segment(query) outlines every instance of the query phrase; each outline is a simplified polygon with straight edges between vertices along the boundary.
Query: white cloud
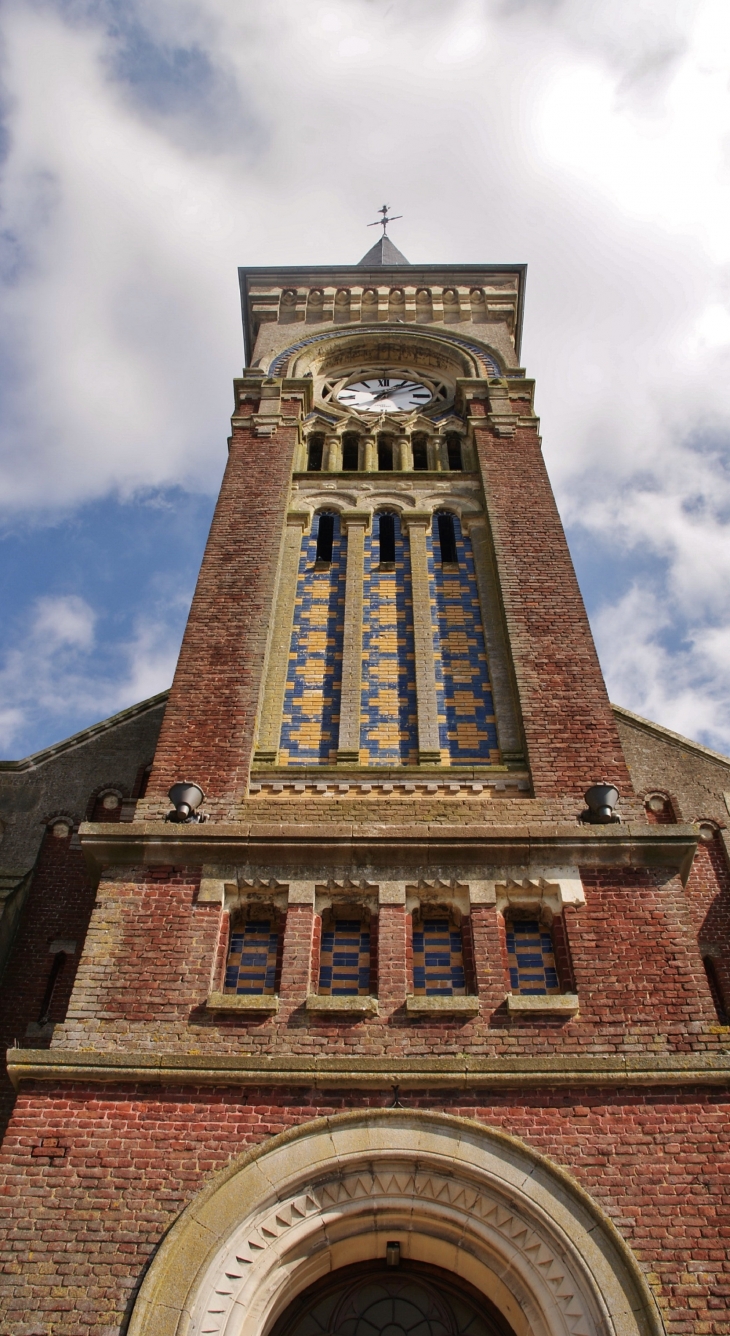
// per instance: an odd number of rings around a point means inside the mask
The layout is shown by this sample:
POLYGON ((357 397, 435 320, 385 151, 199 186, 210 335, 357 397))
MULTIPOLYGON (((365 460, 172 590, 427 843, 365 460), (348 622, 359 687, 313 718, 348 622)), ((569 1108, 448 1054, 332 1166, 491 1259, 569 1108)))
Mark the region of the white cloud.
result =
MULTIPOLYGON (((312 0, 301 6, 286 0, 139 0, 114 9, 97 0, 67 6, 11 0, 4 11, 4 62, 9 149, 2 177, 8 276, 2 290, 7 361, 0 494, 8 510, 71 507, 88 498, 172 483, 215 490, 223 463, 231 380, 241 360, 235 269, 237 263, 356 261, 372 239, 365 226, 385 197, 404 217, 393 237, 412 260, 528 260, 525 365, 536 376, 547 458, 565 518, 631 560, 651 558, 663 576, 636 574, 634 647, 608 675, 624 704, 717 730, 716 694, 730 685, 727 439, 730 433, 730 13, 724 0, 519 0, 312 0)), ((601 626, 626 611, 606 582, 601 626)), ((140 648, 140 687, 157 650, 140 648)))
POLYGON ((129 641, 117 641, 107 659, 99 658, 97 638, 99 619, 88 603, 75 595, 39 598, 0 668, 0 696, 4 702, 0 715, 0 748, 7 754, 38 717, 45 718, 52 729, 54 721, 64 721, 60 736, 96 717, 104 717, 170 686, 178 647, 177 635, 162 618, 153 624, 138 622, 129 641))

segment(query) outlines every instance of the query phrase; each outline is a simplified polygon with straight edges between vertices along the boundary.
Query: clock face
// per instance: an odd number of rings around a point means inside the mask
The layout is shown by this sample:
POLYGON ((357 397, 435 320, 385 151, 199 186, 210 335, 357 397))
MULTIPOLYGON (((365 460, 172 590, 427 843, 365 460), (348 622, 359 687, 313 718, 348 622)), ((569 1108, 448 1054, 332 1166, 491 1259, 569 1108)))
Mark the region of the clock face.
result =
POLYGON ((371 413, 406 413, 427 407, 433 399, 432 391, 424 384, 416 380, 395 375, 384 375, 380 377, 369 377, 348 384, 338 392, 337 399, 344 407, 371 413))

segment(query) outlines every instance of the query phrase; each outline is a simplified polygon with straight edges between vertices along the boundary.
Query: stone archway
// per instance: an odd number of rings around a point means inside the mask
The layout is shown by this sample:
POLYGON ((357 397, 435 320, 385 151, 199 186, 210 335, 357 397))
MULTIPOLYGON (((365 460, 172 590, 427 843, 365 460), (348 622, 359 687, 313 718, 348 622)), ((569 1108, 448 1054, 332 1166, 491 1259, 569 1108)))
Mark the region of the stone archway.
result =
POLYGON ((151 1265, 135 1306, 128 1336, 266 1336, 291 1300, 321 1277, 340 1268, 384 1258, 386 1242, 399 1241, 403 1260, 437 1266, 462 1279, 490 1300, 518 1336, 662 1336, 660 1315, 632 1253, 606 1216, 567 1174, 510 1136, 467 1119, 420 1111, 364 1110, 309 1122, 269 1141, 233 1163, 192 1202, 170 1232, 151 1265))

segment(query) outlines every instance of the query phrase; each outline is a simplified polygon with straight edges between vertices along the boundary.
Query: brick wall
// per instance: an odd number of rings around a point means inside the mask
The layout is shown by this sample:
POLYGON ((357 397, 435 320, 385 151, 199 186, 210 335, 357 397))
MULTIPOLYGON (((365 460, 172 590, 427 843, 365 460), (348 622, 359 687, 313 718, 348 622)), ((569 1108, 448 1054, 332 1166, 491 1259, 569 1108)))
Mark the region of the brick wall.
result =
MULTIPOLYGON (((16 1042, 22 1047, 48 1047, 52 1033, 51 1024, 64 1021, 94 901, 94 893, 80 848, 73 847, 71 834, 61 839, 49 830, 44 837, 35 871, 10 957, 0 985, 0 1044, 3 1052, 16 1042), (55 956, 49 948, 60 942, 75 942, 75 953, 66 952, 63 968, 58 972, 48 1015, 50 1024, 40 1028, 41 1009, 55 956)), ((0 1087, 0 1131, 4 1128, 15 1094, 3 1069, 0 1087)))
MULTIPOLYGON (((20 1095, 0 1160, 0 1217, 2 1221, 0 1307, 2 1336, 115 1336, 123 1327, 148 1258, 179 1212, 206 1181, 244 1148, 314 1117, 353 1108, 380 1107, 392 1103, 391 1092, 369 1095, 351 1091, 326 1096, 310 1090, 169 1089, 160 1094, 129 1088, 96 1089, 70 1086, 25 1091, 20 1095)), ((670 1336, 693 1332, 720 1336, 728 1331, 727 1303, 730 1292, 727 1125, 730 1108, 725 1091, 543 1090, 526 1094, 400 1093, 403 1105, 473 1117, 516 1136, 569 1170, 611 1217, 636 1254, 660 1304, 670 1336)))
POLYGON ((205 1011, 207 993, 222 986, 221 906, 196 901, 197 877, 189 872, 160 869, 160 875, 119 873, 102 881, 66 1024, 54 1037, 54 1048, 159 1046, 167 1051, 240 1052, 315 1055, 330 1052, 401 1056, 465 1053, 491 1055, 672 1050, 680 1052, 716 1046, 721 1038, 697 942, 698 921, 679 879, 657 871, 583 869, 587 905, 564 910, 566 942, 560 944, 580 998, 580 1014, 572 1019, 508 1014, 504 998, 510 986, 501 948, 499 917, 493 907, 474 906, 472 939, 482 1011, 473 1018, 443 1016, 417 1018, 405 1011, 405 995, 412 991, 409 920, 404 907, 381 905, 378 917, 378 975, 379 1015, 336 1024, 326 1037, 303 1005, 317 973, 315 915, 311 905, 290 905, 284 933, 279 1012, 274 1016, 217 1017, 205 1011))
MULTIPOLYGON (((145 799, 139 804, 139 812, 162 813, 168 809, 165 794, 172 783, 183 778, 200 784, 209 798, 205 810, 212 814, 228 815, 234 796, 246 787, 268 632, 273 611, 276 577, 297 434, 296 426, 279 426, 272 438, 257 438, 251 429, 233 428, 229 457, 190 612, 145 799)), ((297 414, 299 404, 282 402, 283 413, 297 414)))
MULTIPOLYGON (((485 493, 535 795, 582 794, 589 784, 605 779, 616 784, 621 794, 631 793, 631 784, 579 588, 544 463, 536 428, 517 428, 514 437, 499 437, 485 425, 475 427, 475 439, 485 493)), ((471 405, 473 417, 485 416, 486 404, 478 400, 471 405)))

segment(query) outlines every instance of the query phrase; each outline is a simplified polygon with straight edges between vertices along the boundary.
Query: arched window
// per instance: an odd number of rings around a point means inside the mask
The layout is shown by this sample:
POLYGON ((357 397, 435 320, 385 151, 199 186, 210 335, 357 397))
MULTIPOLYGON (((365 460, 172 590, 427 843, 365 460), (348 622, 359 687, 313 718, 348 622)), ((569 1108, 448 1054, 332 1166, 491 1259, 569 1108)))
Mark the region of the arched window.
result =
POLYGON ((393 567, 395 562, 395 525, 396 515, 390 512, 381 512, 379 516, 378 534, 379 556, 379 564, 381 568, 393 567))
POLYGON ((516 994, 542 996, 561 992, 551 928, 539 922, 537 915, 521 914, 513 911, 505 917, 506 942, 511 991, 516 994))
POLYGON ((332 560, 335 516, 331 513, 326 512, 320 514, 317 532, 316 559, 317 566, 329 566, 332 560))
POLYGON ((351 432, 343 435, 342 448, 342 465, 343 471, 357 471, 359 467, 359 439, 357 433, 351 432))
POLYGON ((279 916, 275 910, 251 907, 247 913, 234 920, 231 930, 223 991, 229 995, 271 995, 275 994, 280 932, 279 916))
POLYGON ((371 939, 369 914, 359 907, 346 906, 329 909, 323 914, 318 989, 319 995, 346 996, 369 995, 371 986, 371 939))
POLYGON ((394 441, 393 437, 385 435, 378 436, 378 469, 381 471, 393 471, 394 465, 394 441))
POLYGON ((307 471, 318 472, 322 470, 324 443, 324 434, 317 433, 308 438, 307 447, 307 471))
POLYGON ((411 442, 413 459, 413 466, 415 471, 427 471, 429 466, 428 455, 428 438, 425 433, 416 433, 413 437, 411 442))
POLYGON ((453 911, 438 907, 431 909, 425 908, 415 912, 413 926, 413 991, 416 996, 442 995, 447 996, 463 996, 467 992, 464 962, 464 950, 460 917, 453 911))
POLYGON ((458 556, 454 520, 453 516, 446 512, 438 512, 437 521, 441 565, 458 565, 458 556))
POLYGON ((462 444, 461 437, 455 433, 449 433, 446 438, 446 444, 449 470, 454 471, 463 471, 462 448, 462 444))
POLYGON ((711 956, 705 955, 703 959, 703 963, 718 1021, 721 1025, 727 1025, 730 1019, 726 1008, 715 962, 711 956))
POLYGON ((122 798, 116 790, 109 789, 101 792, 94 799, 91 815, 88 819, 93 822, 117 822, 121 819, 122 798))

